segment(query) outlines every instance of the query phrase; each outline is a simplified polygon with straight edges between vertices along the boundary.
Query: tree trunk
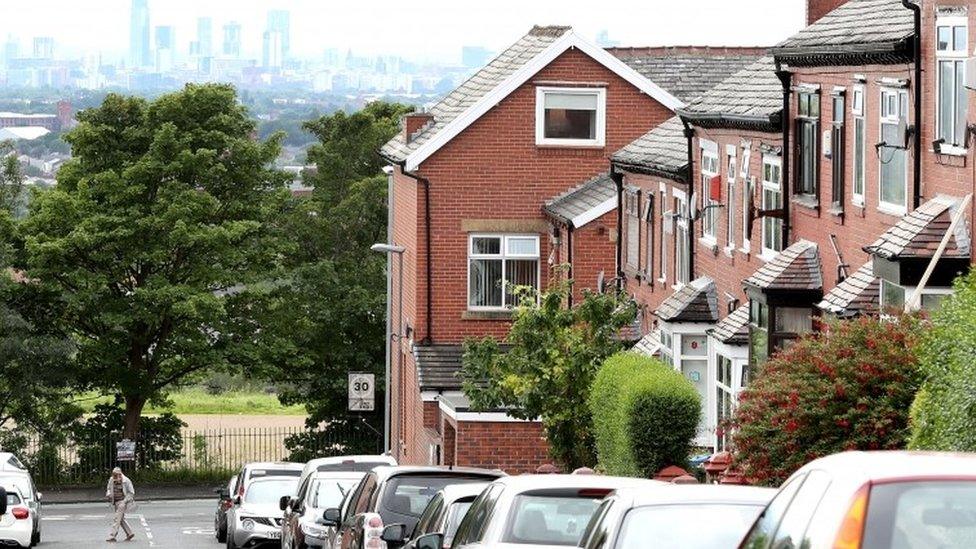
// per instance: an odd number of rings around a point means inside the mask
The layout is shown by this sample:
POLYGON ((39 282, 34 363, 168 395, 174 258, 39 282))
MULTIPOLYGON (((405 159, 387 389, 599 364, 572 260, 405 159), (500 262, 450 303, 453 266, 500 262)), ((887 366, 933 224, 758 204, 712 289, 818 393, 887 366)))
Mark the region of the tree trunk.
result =
POLYGON ((139 396, 125 396, 125 408, 124 423, 122 435, 124 439, 136 440, 139 430, 139 426, 142 412, 146 403, 146 398, 139 396))

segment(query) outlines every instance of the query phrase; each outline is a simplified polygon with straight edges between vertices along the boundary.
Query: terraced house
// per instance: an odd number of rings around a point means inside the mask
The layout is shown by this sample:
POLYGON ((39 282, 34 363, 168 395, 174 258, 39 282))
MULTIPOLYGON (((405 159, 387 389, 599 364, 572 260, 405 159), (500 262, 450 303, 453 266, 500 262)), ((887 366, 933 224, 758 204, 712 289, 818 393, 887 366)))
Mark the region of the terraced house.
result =
POLYGON ((966 1, 851 0, 832 4, 811 1, 808 13, 819 20, 770 50, 769 54, 677 110, 673 117, 612 155, 612 172, 622 203, 618 270, 623 286, 643 304, 643 338, 637 349, 658 355, 684 373, 699 388, 705 409, 697 443, 721 450, 725 444, 720 427, 755 367, 796 338, 817 328, 817 318, 825 315, 850 316, 935 307, 951 289, 951 281, 971 265, 973 171, 971 145, 974 97, 965 84, 972 79, 972 9, 966 1))
POLYGON ((405 116, 402 132, 383 147, 382 154, 390 161, 391 242, 404 252, 391 259, 391 308, 398 331, 391 341, 391 452, 402 463, 431 463, 499 467, 511 472, 531 471, 549 459, 538 422, 514 420, 504 410, 474 411, 461 391, 460 366, 464 339, 505 336, 510 326, 511 284, 546 289, 552 276, 572 276, 576 294, 615 276, 618 198, 607 157, 647 131, 670 118, 691 99, 757 58, 761 50, 716 48, 629 48, 605 50, 591 45, 568 27, 536 27, 430 109, 405 116))

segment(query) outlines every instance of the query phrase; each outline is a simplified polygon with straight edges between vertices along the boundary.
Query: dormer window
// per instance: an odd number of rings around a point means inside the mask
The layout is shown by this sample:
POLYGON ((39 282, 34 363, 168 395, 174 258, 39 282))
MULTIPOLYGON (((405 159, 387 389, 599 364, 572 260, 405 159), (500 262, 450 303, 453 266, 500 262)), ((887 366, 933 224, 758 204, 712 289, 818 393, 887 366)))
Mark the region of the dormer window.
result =
POLYGON ((561 88, 537 87, 536 121, 536 144, 541 145, 572 146, 603 146, 605 142, 606 104, 606 90, 602 88, 561 88))

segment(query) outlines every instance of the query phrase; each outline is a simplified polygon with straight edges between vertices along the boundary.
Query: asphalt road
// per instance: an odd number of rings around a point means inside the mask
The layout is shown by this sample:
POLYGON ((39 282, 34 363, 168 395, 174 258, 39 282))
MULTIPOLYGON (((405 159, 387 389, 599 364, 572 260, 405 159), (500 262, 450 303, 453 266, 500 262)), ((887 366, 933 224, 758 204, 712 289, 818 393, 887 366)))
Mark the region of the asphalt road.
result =
POLYGON ((223 547, 213 536, 213 515, 216 505, 216 498, 205 500, 139 502, 138 508, 126 517, 136 536, 131 542, 106 543, 111 522, 111 510, 107 503, 93 504, 77 504, 45 505, 42 526, 42 543, 37 547, 50 548, 91 549, 96 548, 141 549, 150 547, 182 549, 195 549, 200 548, 217 549, 223 547))

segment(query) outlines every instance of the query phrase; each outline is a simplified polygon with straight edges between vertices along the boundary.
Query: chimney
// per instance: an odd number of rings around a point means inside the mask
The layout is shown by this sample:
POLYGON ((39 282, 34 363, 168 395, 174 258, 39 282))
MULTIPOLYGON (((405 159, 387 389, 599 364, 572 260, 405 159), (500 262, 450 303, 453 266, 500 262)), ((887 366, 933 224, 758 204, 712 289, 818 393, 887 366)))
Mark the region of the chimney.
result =
POLYGON ((409 113, 403 116, 401 121, 404 133, 404 139, 406 143, 410 143, 415 135, 420 130, 434 119, 433 114, 425 112, 415 112, 409 113))
POLYGON ((828 13, 847 2, 847 0, 807 0, 807 19, 806 24, 811 25, 815 23, 828 13))

